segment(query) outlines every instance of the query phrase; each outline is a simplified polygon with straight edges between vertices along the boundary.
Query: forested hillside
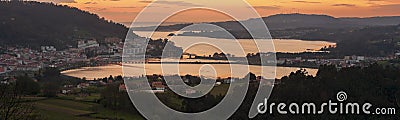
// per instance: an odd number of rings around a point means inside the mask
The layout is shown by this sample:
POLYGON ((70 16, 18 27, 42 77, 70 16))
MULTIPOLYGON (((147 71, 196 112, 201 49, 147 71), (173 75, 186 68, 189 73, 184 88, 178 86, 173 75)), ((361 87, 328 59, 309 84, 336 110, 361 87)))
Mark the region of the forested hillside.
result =
POLYGON ((16 45, 34 48, 38 48, 43 45, 52 45, 59 49, 67 48, 69 46, 76 46, 76 39, 96 38, 100 43, 106 37, 115 37, 124 38, 128 30, 126 27, 121 24, 115 23, 101 18, 97 15, 71 7, 49 3, 43 3, 31 1, 23 1, 25 2, 15 1, 11 2, 1 1, 0 4, 0 45, 16 45))

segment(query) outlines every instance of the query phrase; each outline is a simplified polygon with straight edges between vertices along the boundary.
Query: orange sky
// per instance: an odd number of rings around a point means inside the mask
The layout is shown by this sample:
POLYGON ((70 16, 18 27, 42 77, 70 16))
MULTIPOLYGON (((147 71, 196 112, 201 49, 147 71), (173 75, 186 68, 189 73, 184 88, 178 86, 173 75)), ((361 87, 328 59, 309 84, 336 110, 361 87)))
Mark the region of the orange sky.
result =
MULTIPOLYGON (((339 17, 359 17, 382 16, 400 16, 400 0, 247 0, 247 2, 255 8, 261 16, 265 16, 282 13, 293 13, 324 14, 339 17)), ((118 22, 131 22, 135 17, 147 4, 153 0, 42 0, 45 1, 50 1, 75 7, 98 14, 103 17, 118 22)), ((212 11, 196 10, 192 10, 179 14, 173 19, 169 20, 169 22, 194 22, 217 21, 229 20, 229 18, 225 16, 212 11)), ((178 5, 189 5, 191 0, 167 0, 173 2, 166 3, 166 5, 170 5, 174 3, 178 5)), ((235 7, 225 3, 221 3, 219 4, 225 7, 235 7)), ((154 15, 161 14, 163 11, 158 11, 154 13, 154 15)))

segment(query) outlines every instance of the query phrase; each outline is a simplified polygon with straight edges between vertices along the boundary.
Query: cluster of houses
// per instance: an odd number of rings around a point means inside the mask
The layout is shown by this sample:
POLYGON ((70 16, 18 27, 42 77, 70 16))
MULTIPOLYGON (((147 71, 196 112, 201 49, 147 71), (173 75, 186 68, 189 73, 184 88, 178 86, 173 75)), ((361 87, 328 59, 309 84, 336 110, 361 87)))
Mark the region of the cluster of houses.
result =
MULTIPOLYGON (((2 49, 2 53, 0 53, 0 76, 14 76, 12 75, 17 74, 21 71, 27 72, 28 71, 33 73, 38 71, 42 68, 60 64, 62 61, 66 61, 67 58, 74 58, 79 55, 66 52, 48 52, 48 50, 54 51, 52 50, 55 50, 51 47, 42 47, 44 51, 34 50, 26 48, 11 47, 7 47, 2 49)), ((33 74, 28 74, 32 77, 33 77, 33 74)))
POLYGON ((383 57, 372 57, 358 56, 352 55, 354 56, 346 56, 342 59, 315 59, 317 58, 309 59, 304 59, 300 57, 292 58, 278 58, 277 63, 279 65, 297 65, 302 64, 318 66, 323 65, 334 65, 338 67, 339 68, 349 67, 358 66, 365 66, 372 62, 379 61, 395 59, 396 58, 395 56, 383 57))
POLYGON ((146 59, 147 58, 158 58, 162 57, 167 58, 179 58, 181 57, 183 53, 183 49, 180 47, 175 46, 175 43, 167 40, 167 39, 161 40, 163 39, 156 40, 152 40, 142 37, 138 37, 140 38, 133 38, 135 39, 125 41, 125 47, 123 57, 126 61, 123 62, 136 62, 138 59, 140 62, 144 55, 146 59))
MULTIPOLYGON (((90 87, 95 88, 108 85, 110 84, 114 84, 117 81, 123 81, 121 80, 116 80, 108 78, 106 79, 90 80, 79 82, 81 83, 75 84, 66 84, 61 87, 60 92, 62 94, 67 94, 65 95, 72 94, 77 94, 81 96, 87 96, 88 93, 82 92, 76 92, 79 90, 86 89, 90 87)), ((119 84, 118 89, 119 87, 119 91, 126 91, 126 88, 124 83, 122 82, 118 82, 119 84)))
MULTIPOLYGON (((27 71, 34 72, 38 71, 42 68, 47 67, 58 67, 67 66, 79 62, 90 62, 91 60, 108 62, 109 61, 120 61, 121 53, 122 55, 123 44, 122 40, 117 38, 106 38, 105 45, 100 45, 95 39, 81 40, 77 40, 77 47, 71 47, 67 49, 61 51, 57 50, 54 46, 41 46, 39 50, 32 49, 21 47, 8 47, 0 48, 0 75, 4 76, 6 74, 10 72, 27 71), (87 57, 88 51, 93 51, 98 56, 87 57)), ((14 73, 10 73, 11 76, 14 73)))
MULTIPOLYGON (((129 85, 130 87, 135 88, 134 90, 130 90, 130 92, 136 92, 159 93, 163 93, 172 89, 169 87, 174 87, 174 90, 182 91, 184 93, 188 95, 198 93, 198 91, 194 89, 186 87, 187 84, 188 85, 199 83, 202 79, 207 81, 208 80, 212 81, 213 86, 219 86, 225 84, 237 83, 241 82, 245 82, 244 78, 231 78, 233 77, 221 78, 219 77, 214 79, 202 78, 195 76, 188 75, 184 76, 178 76, 174 75, 170 76, 152 75, 148 75, 146 76, 142 76, 137 78, 131 77, 133 78, 127 78, 127 83, 123 84, 123 85, 125 89, 125 84, 129 85), (169 82, 167 86, 165 79, 169 79, 174 81, 169 82), (177 81, 183 81, 186 85, 183 85, 179 82, 177 81), (150 84, 151 90, 146 89, 150 84), (143 82, 145 78, 149 81, 147 82, 143 82), (143 81, 141 82, 136 82, 138 81, 143 81)), ((262 82, 267 85, 271 85, 274 84, 273 81, 269 80, 266 79, 261 76, 253 76, 255 77, 250 77, 250 83, 257 82, 264 80, 270 82, 262 82)))
MULTIPOLYGON (((278 66, 291 66, 312 67, 317 67, 321 65, 334 65, 338 67, 339 68, 349 67, 358 66, 362 66, 360 67, 366 66, 370 63, 372 63, 378 61, 382 61, 394 59, 399 58, 400 54, 400 52, 398 52, 391 56, 381 57, 370 57, 353 55, 351 56, 344 56, 344 58, 331 58, 333 59, 325 58, 315 58, 317 57, 309 58, 295 57, 289 58, 285 58, 283 57, 279 58, 275 61, 278 66)), ((269 57, 271 53, 260 53, 260 56, 265 60, 266 64, 273 63, 273 62, 274 60, 269 58, 269 57), (273 61, 269 61, 269 60, 273 60, 273 61)), ((255 61, 251 59, 250 58, 249 62, 253 62, 255 61)), ((254 60, 259 60, 260 59, 256 59, 254 60)))

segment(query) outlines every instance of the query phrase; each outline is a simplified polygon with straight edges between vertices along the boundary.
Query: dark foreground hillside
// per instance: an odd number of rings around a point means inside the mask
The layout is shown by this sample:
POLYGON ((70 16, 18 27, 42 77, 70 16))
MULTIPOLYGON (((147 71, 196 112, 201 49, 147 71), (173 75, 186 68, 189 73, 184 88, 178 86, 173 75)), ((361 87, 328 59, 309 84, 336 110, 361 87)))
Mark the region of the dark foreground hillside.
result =
POLYGON ((19 45, 37 48, 43 45, 54 45, 57 49, 62 49, 68 46, 76 46, 76 40, 80 38, 96 38, 100 43, 106 37, 115 37, 124 38, 128 30, 125 26, 101 18, 97 15, 91 13, 67 6, 57 5, 50 3, 42 3, 30 1, 28 2, 10 2, 0 1, 0 44, 5 45, 19 45))

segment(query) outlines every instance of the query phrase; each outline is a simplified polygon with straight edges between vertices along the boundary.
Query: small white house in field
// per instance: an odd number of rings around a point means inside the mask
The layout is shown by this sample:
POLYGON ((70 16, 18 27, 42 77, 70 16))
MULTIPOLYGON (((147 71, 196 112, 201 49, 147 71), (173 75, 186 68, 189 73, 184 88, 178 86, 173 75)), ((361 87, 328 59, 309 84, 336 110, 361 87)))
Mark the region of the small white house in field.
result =
POLYGON ((222 84, 221 82, 217 82, 216 81, 215 86, 218 86, 222 84))
POLYGON ((196 90, 190 89, 186 89, 186 94, 188 95, 196 93, 196 90))

